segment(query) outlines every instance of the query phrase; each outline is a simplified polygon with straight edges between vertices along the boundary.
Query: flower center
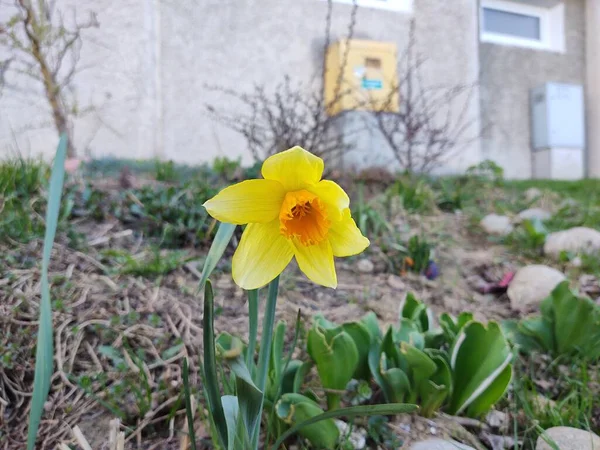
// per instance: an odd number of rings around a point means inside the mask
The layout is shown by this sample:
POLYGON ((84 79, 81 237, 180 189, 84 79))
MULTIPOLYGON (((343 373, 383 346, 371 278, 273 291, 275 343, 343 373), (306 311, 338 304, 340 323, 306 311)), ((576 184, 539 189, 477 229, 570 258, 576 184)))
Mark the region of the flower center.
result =
POLYGON ((280 223, 280 230, 281 234, 289 238, 297 238, 301 244, 308 246, 318 244, 326 238, 330 223, 327 217, 324 206, 319 198, 306 190, 300 190, 287 193, 282 204, 279 215, 280 223))

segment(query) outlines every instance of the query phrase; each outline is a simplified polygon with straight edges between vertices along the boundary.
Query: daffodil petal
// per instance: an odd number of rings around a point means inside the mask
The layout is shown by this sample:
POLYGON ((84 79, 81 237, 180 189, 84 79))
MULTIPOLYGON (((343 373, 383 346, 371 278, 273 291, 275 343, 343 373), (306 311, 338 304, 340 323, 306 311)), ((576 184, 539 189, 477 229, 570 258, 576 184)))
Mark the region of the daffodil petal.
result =
POLYGON ((345 191, 335 182, 328 180, 321 180, 316 185, 306 188, 311 192, 316 195, 325 205, 328 217, 333 222, 341 220, 343 211, 349 207, 349 198, 345 191))
POLYGON ((347 207, 343 212, 343 216, 342 220, 333 224, 328 233, 328 238, 332 248, 334 257, 344 257, 358 254, 365 250, 370 244, 369 240, 363 236, 360 230, 356 225, 355 221, 351 217, 350 211, 347 207))
POLYGON ((324 286, 333 288, 337 287, 337 279, 334 262, 332 248, 328 240, 323 240, 320 244, 305 246, 295 239, 292 242, 294 246, 294 254, 298 263, 299 267, 304 274, 313 282, 324 286))
POLYGON ((261 172, 265 179, 278 181, 289 191, 296 191, 319 182, 323 173, 324 163, 322 159, 298 146, 271 156, 264 161, 261 172))
POLYGON ((211 216, 222 222, 237 224, 256 223, 265 223, 274 220, 279 214, 285 195, 285 191, 281 183, 271 180, 258 179, 244 181, 225 188, 215 196, 204 203, 205 208, 211 216))
POLYGON ((271 281, 282 272, 292 259, 294 252, 290 241, 281 235, 279 229, 279 220, 275 220, 265 224, 258 224, 252 223, 247 226, 232 259, 232 275, 235 282, 241 287, 248 290, 256 289, 265 285, 271 281))

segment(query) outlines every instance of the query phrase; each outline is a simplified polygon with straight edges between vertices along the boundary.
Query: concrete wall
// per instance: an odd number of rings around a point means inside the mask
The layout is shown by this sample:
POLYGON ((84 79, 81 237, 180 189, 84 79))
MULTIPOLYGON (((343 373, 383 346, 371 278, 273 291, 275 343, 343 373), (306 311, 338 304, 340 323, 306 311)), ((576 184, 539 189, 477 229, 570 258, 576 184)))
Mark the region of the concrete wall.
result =
MULTIPOLYGON (((183 3, 175 0, 81 0, 76 2, 80 15, 89 7, 97 12, 101 28, 90 33, 83 50, 83 63, 89 67, 76 78, 80 106, 93 105, 93 111, 76 122, 75 133, 77 148, 95 157, 107 155, 137 158, 164 157, 187 163, 200 163, 221 154, 251 160, 243 139, 209 119, 205 113, 205 105, 209 103, 238 108, 229 98, 205 89, 206 83, 244 91, 251 89, 254 84, 275 85, 288 73, 294 80, 310 83, 318 80, 323 53, 326 2, 322 0, 207 0, 183 3)), ((415 16, 417 24, 419 49, 429 60, 424 73, 427 83, 446 85, 472 83, 478 76, 477 12, 475 0, 416 0, 413 14, 363 8, 359 8, 355 38, 395 41, 400 49, 405 49, 410 19, 415 16)), ((30 97, 26 100, 6 90, 0 100, 0 154, 18 146, 23 153, 36 154, 52 151, 55 140, 41 93, 30 97)), ((332 25, 333 40, 345 37, 352 6, 345 4, 334 4, 332 25)), ((452 160, 447 167, 463 167, 479 160, 479 144, 474 142, 466 151, 452 160)), ((469 114, 479 117, 479 100, 476 94, 469 107, 469 114)), ((69 8, 68 0, 57 0, 57 8, 69 8)))
POLYGON ((486 43, 480 43, 481 82, 480 87, 482 123, 484 131, 482 141, 482 156, 486 159, 492 159, 503 167, 508 178, 528 178, 532 177, 531 128, 529 93, 530 89, 546 82, 559 82, 584 84, 586 75, 585 36, 585 0, 565 0, 565 18, 566 50, 564 54, 554 52, 486 43))

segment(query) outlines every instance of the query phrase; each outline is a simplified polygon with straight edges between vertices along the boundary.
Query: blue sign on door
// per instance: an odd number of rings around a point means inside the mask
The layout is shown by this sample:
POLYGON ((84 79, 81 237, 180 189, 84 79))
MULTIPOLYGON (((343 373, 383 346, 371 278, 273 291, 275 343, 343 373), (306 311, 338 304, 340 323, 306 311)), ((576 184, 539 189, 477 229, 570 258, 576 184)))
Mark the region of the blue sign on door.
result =
POLYGON ((383 86, 382 80, 373 79, 369 79, 363 78, 362 81, 362 87, 363 89, 372 90, 380 90, 384 87, 383 86))

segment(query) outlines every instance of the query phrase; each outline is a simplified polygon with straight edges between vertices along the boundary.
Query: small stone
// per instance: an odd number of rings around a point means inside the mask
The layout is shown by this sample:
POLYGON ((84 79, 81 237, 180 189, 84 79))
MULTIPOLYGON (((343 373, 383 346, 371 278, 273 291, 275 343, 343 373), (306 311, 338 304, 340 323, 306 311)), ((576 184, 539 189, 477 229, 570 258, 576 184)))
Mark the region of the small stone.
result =
POLYGON ((600 448, 600 437, 591 432, 570 427, 559 426, 547 429, 544 434, 539 437, 536 444, 536 450, 554 450, 555 447, 545 441, 544 437, 549 440, 554 441, 554 444, 561 450, 594 450, 600 448))
POLYGON ((526 311, 537 307, 553 290, 559 283, 565 280, 565 276, 559 271, 551 267, 543 265, 529 265, 518 270, 508 288, 507 293, 512 309, 518 311, 526 311))
POLYGON ((507 235, 513 230, 513 226, 509 217, 500 215, 490 214, 483 218, 480 224, 485 231, 489 234, 502 235, 507 235))
POLYGON ((600 251, 600 232, 594 229, 585 227, 575 227, 570 229, 549 234, 546 239, 544 247, 544 253, 551 256, 558 258, 562 252, 582 253, 591 253, 600 251))
POLYGON ((537 188, 532 187, 532 188, 527 189, 525 192, 525 198, 528 202, 532 202, 538 198, 542 196, 542 192, 537 188))
POLYGON ((388 285, 392 288, 397 290, 404 291, 406 290, 406 285, 402 279, 402 278, 396 275, 390 274, 387 280, 388 285))
POLYGON ((489 426, 495 429, 502 430, 508 430, 508 415, 504 412, 496 410, 491 410, 486 416, 486 421, 489 426))
POLYGON ((359 427, 350 429, 348 424, 340 420, 335 420, 335 423, 340 433, 340 435, 346 437, 347 441, 353 446, 354 450, 362 450, 366 448, 366 439, 367 433, 364 429, 359 427))
POLYGON ((453 440, 433 439, 427 439, 429 440, 422 441, 412 444, 409 450, 476 450, 471 447, 453 440))
POLYGON ((358 271, 362 273, 372 273, 374 270, 374 263, 370 260, 365 258, 358 261, 357 266, 358 271))
POLYGON ((517 216, 519 220, 533 220, 537 219, 541 221, 545 221, 551 218, 552 214, 544 209, 538 208, 531 208, 520 212, 517 216))

